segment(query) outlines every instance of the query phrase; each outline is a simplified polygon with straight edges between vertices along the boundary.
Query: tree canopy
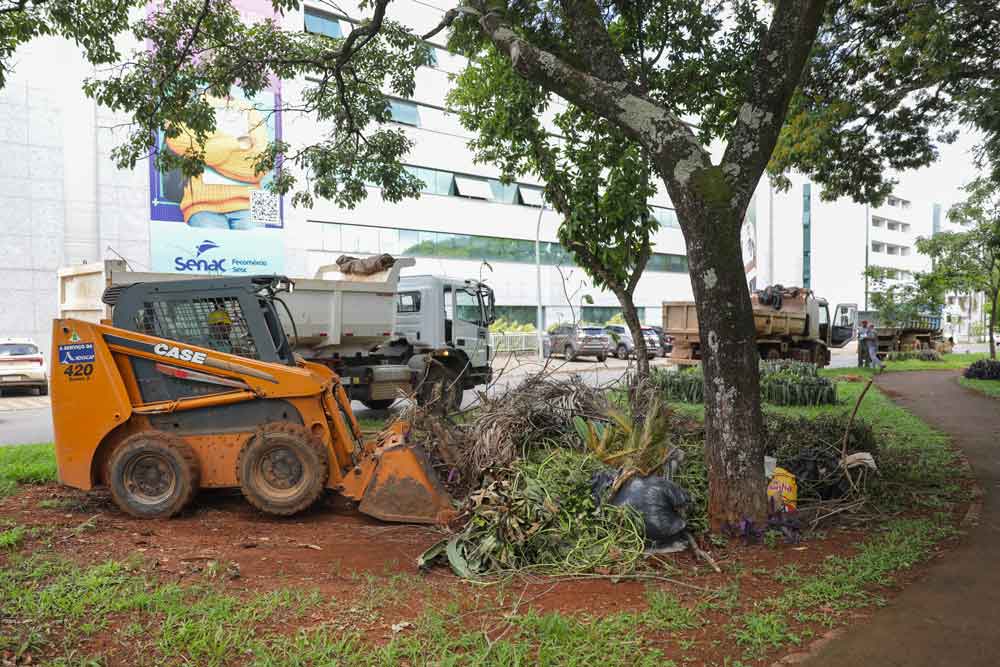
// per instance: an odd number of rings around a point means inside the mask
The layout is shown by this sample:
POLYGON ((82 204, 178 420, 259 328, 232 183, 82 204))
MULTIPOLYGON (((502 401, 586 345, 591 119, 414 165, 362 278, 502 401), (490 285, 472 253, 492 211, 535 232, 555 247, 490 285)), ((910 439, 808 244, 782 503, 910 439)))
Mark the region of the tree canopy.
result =
POLYGON ((930 276, 954 291, 983 292, 990 301, 989 337, 991 358, 996 358, 995 332, 997 304, 1000 299, 1000 186, 990 178, 980 176, 964 188, 968 198, 950 209, 948 218, 964 227, 961 231, 943 232, 917 242, 918 251, 933 258, 934 266, 930 276))

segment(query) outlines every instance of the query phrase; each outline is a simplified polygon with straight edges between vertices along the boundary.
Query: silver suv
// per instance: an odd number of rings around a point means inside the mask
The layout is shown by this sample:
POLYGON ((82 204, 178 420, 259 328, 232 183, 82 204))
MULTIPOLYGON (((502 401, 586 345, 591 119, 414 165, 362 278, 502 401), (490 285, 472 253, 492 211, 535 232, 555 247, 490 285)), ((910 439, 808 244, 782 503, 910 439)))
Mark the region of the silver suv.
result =
POLYGON ((586 326, 567 324, 557 325, 557 326, 549 332, 549 348, 548 355, 562 354, 569 362, 580 356, 594 356, 599 363, 605 361, 609 350, 610 338, 600 326, 586 326))
MULTIPOLYGON (((612 341, 610 347, 619 359, 628 359, 635 355, 635 344, 629 328, 623 325, 609 325, 604 328, 612 341)), ((656 357, 660 348, 660 341, 655 331, 649 327, 642 327, 648 358, 656 357)))

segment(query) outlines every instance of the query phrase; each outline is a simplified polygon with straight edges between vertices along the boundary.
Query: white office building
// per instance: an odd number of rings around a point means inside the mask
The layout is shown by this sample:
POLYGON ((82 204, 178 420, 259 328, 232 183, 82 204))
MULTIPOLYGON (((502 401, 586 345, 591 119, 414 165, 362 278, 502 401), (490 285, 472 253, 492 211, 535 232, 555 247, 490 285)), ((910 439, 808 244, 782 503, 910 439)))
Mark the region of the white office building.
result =
MULTIPOLYGON (((426 183, 421 198, 394 204, 383 201, 379 189, 370 187, 367 199, 351 211, 318 199, 311 210, 259 200, 265 227, 251 231, 194 225, 197 219, 226 227, 242 213, 222 208, 205 193, 215 188, 262 188, 261 182, 235 175, 223 165, 209 170, 197 185, 153 172, 146 162, 129 171, 117 170, 109 156, 127 119, 110 113, 82 95, 80 83, 94 72, 81 62, 76 46, 54 39, 37 39, 17 53, 7 87, 0 92, 0 151, 5 163, 0 175, 0 203, 7 235, 0 247, 0 280, 6 289, 5 307, 0 310, 0 336, 30 336, 47 347, 51 319, 57 315, 57 267, 123 257, 138 271, 181 271, 223 267, 307 277, 342 254, 392 253, 414 256, 418 263, 407 273, 485 279, 496 291, 499 316, 534 323, 536 304, 542 303, 546 325, 574 318, 604 322, 619 310, 613 295, 594 288, 557 243, 558 215, 543 207, 542 184, 526 175, 511 187, 501 184, 494 166, 475 163, 466 143, 470 137, 444 105, 450 78, 465 62, 436 43, 433 66, 420 68, 412 100, 390 99, 393 119, 415 142, 406 164, 426 183), (540 291, 536 271, 536 239, 540 242, 540 291)), ((932 204, 913 198, 894 200, 872 211, 847 202, 822 202, 818 187, 796 178, 790 192, 773 194, 763 182, 749 213, 743 245, 749 281, 758 288, 771 283, 809 286, 832 303, 855 302, 863 309, 865 261, 912 273, 928 266, 915 252, 914 239, 932 232, 932 204)), ((668 197, 661 191, 649 204, 662 225, 655 237, 654 254, 634 297, 645 322, 659 323, 661 301, 691 298, 684 242, 668 197)), ((351 21, 328 13, 329 3, 307 3, 304 11, 283 16, 286 28, 339 36, 351 30, 351 21)), ((392 16, 421 32, 437 24, 449 3, 444 0, 400 0, 392 4, 392 16)), ((294 145, 306 145, 321 135, 312 119, 285 113, 266 128, 294 145)), ((270 13, 271 0, 241 0, 236 4, 253 15, 270 13)), ((281 81, 281 98, 293 101, 306 82, 281 81)), ((244 215, 258 215, 258 200, 244 193, 244 215)))

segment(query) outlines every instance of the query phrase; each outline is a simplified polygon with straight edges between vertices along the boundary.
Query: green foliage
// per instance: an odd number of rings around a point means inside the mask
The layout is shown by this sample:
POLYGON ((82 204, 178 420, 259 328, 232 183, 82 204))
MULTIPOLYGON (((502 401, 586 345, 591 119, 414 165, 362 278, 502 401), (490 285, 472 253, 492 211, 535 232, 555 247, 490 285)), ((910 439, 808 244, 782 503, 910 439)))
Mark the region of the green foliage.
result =
POLYGON ((829 199, 848 194, 859 202, 880 203, 893 189, 891 174, 927 164, 937 157, 936 143, 953 141, 957 133, 936 133, 930 128, 945 127, 957 120, 976 125, 985 134, 988 153, 1000 159, 1000 134, 995 118, 1000 96, 995 81, 1000 69, 996 60, 980 56, 994 48, 994 37, 1000 29, 1000 13, 994 0, 942 0, 934 2, 898 2, 894 0, 830 3, 826 21, 812 49, 809 73, 793 97, 782 133, 768 168, 775 177, 794 169, 809 174, 824 184, 822 197, 829 199))
POLYGON ((595 507, 590 486, 591 475, 602 466, 596 458, 565 450, 556 450, 544 457, 517 463, 514 477, 496 481, 470 495, 463 510, 468 520, 463 530, 428 550, 420 559, 426 563, 442 555, 459 576, 472 579, 524 571, 564 574, 591 572, 596 569, 621 574, 631 572, 640 563, 644 545, 644 530, 641 517, 633 510, 605 503, 595 507))
MULTIPOLYGON (((787 360, 760 362, 760 384, 762 401, 778 405, 811 405, 832 404, 837 402, 836 386, 829 378, 817 376, 815 365, 787 360)), ((699 365, 679 371, 656 369, 652 374, 653 381, 663 392, 666 399, 672 401, 703 402, 703 376, 699 365)))
POLYGON ((886 354, 886 361, 894 361, 892 362, 915 360, 927 362, 943 362, 944 360, 940 354, 934 350, 926 349, 918 350, 896 351, 891 351, 886 354))
POLYGON ((493 322, 488 329, 492 332, 523 333, 532 333, 536 331, 535 325, 530 323, 521 323, 501 317, 493 322))
POLYGON ((872 309, 878 311, 878 327, 904 326, 908 323, 916 321, 930 313, 939 312, 944 303, 945 291, 949 288, 937 275, 916 273, 913 280, 900 281, 896 279, 898 272, 893 269, 873 265, 868 267, 866 274, 870 280, 869 302, 872 309))
POLYGON ((77 0, 25 0, 18 2, 8 0, 0 4, 0 89, 6 85, 8 72, 17 66, 11 61, 18 46, 42 36, 59 36, 75 42, 82 50, 87 61, 95 65, 116 63, 121 58, 111 37, 127 29, 130 10, 146 6, 145 0, 91 0, 84 2, 77 0))
POLYGON ((0 446, 0 497, 11 494, 18 484, 37 484, 54 481, 57 473, 53 446, 48 444, 0 446))
MULTIPOLYGON (((934 262, 932 274, 952 291, 984 292, 988 303, 991 355, 995 356, 993 331, 997 323, 994 305, 1000 299, 1000 160, 996 165, 998 179, 977 178, 963 188, 967 196, 966 200, 952 207, 948 212, 949 219, 963 226, 964 231, 939 233, 928 239, 919 239, 917 245, 918 251, 931 257, 934 262)), ((1000 159, 1000 132, 994 138, 996 157, 1000 159)))
POLYGON ((23 540, 27 530, 22 526, 14 526, 0 532, 0 550, 12 550, 18 547, 23 540))
POLYGON ((644 406, 645 414, 640 415, 633 409, 628 412, 610 407, 607 412, 607 421, 585 419, 579 416, 574 417, 574 425, 585 446, 586 450, 606 465, 637 470, 640 475, 649 475, 661 466, 671 446, 671 425, 669 412, 659 396, 654 396, 648 406, 644 406))

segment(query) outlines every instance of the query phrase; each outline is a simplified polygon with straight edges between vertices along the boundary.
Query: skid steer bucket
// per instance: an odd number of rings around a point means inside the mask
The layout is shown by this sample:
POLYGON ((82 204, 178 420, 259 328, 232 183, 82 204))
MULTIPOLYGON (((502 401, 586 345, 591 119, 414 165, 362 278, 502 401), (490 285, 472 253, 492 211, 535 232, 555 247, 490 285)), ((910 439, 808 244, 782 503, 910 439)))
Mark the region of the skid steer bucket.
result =
POLYGON ((412 523, 445 523, 455 516, 451 497, 442 485, 422 448, 408 444, 402 433, 396 433, 383 440, 362 465, 363 471, 360 477, 366 481, 360 496, 359 511, 385 521, 412 523))

